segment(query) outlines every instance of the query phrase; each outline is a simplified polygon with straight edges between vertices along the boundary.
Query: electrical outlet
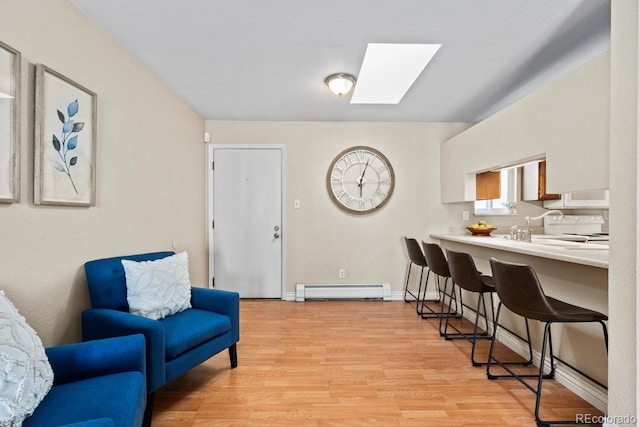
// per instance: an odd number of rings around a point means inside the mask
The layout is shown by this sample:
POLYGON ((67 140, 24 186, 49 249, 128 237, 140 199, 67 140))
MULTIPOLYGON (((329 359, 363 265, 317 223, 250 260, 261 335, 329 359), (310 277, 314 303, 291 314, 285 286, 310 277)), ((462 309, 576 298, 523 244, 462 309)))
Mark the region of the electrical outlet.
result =
POLYGON ((340 268, 338 272, 338 275, 339 279, 345 279, 346 277, 346 269, 342 268, 340 268))
POLYGON ((469 211, 463 211, 462 214, 462 220, 465 221, 469 220, 469 211))

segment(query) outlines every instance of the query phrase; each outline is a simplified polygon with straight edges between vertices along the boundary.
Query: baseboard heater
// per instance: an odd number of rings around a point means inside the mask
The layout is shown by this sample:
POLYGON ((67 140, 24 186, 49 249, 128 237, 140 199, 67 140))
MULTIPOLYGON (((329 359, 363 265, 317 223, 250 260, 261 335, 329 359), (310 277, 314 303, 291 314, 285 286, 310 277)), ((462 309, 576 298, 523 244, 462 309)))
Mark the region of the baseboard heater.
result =
POLYGON ((391 301, 391 287, 390 283, 383 283, 379 284, 297 284, 296 289, 296 301, 340 299, 344 300, 349 299, 359 299, 366 300, 375 299, 387 301, 391 301))

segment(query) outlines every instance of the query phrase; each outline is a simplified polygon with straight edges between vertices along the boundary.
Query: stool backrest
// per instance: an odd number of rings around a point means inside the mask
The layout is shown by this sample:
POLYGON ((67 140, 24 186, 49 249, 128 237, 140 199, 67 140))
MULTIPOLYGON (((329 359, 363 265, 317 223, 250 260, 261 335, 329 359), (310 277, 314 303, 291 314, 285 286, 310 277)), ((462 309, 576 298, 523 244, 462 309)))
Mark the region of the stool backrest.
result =
POLYGON ((477 269, 471 256, 467 253, 458 252, 447 249, 447 254, 448 266, 453 280, 457 285, 466 290, 473 292, 481 292, 485 289, 486 285, 477 269))
POLYGON ((555 319, 558 317, 556 310, 551 306, 541 286, 535 271, 529 265, 506 262, 491 258, 490 262, 496 291, 502 303, 514 313, 526 318, 543 321, 555 319))
POLYGON ((421 267, 427 267, 427 263, 424 255, 416 239, 404 237, 405 242, 409 258, 412 263, 417 265, 421 267))
POLYGON ((430 243, 422 242, 425 258, 430 270, 435 274, 446 278, 451 277, 448 264, 444 254, 440 246, 436 244, 430 243))

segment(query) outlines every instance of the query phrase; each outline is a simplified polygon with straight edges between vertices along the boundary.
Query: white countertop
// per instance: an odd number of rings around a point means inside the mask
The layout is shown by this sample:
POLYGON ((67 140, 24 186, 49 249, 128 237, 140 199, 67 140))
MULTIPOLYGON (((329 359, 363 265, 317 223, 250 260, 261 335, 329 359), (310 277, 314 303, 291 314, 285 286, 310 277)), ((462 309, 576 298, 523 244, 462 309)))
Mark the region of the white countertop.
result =
POLYGON ((609 261, 609 248, 605 245, 592 244, 572 242, 552 239, 550 235, 532 235, 532 243, 505 239, 505 235, 486 236, 476 236, 468 234, 431 234, 430 237, 434 239, 446 240, 524 254, 579 264, 608 269, 609 261))

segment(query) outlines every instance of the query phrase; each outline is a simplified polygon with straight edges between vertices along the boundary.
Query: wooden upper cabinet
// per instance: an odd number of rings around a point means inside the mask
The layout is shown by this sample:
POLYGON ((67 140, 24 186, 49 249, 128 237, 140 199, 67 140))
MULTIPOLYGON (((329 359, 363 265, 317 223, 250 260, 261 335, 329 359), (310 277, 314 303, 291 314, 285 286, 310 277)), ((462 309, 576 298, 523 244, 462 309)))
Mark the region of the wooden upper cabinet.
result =
POLYGON ((489 200, 501 198, 501 172, 486 172, 484 173, 476 174, 476 200, 489 200))
POLYGON ((552 193, 548 194, 546 191, 546 161, 543 161, 535 163, 529 164, 522 167, 522 201, 551 200, 559 200, 562 195, 552 193))

